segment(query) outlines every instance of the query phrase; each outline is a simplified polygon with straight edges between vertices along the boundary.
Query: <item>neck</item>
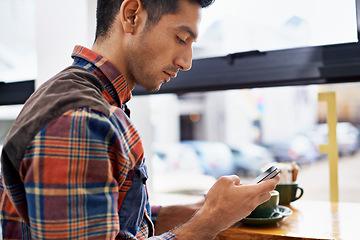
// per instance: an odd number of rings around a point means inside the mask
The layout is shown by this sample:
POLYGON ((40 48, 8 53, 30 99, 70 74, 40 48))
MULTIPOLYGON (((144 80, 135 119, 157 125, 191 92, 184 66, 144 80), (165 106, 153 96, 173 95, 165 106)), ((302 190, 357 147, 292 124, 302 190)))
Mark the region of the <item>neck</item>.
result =
POLYGON ((101 55, 111 62, 124 77, 131 91, 135 88, 135 84, 129 81, 129 79, 126 74, 124 67, 125 66, 124 61, 122 58, 122 54, 120 53, 124 52, 120 49, 121 44, 114 44, 107 38, 108 39, 97 40, 94 44, 92 48, 93 51, 101 55))

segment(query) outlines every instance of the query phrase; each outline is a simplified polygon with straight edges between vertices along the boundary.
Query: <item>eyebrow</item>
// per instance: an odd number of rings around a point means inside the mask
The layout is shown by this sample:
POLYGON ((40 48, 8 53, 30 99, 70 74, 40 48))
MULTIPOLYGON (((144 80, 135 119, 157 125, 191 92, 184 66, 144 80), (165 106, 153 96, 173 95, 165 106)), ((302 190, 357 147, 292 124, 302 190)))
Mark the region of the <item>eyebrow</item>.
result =
POLYGON ((183 26, 180 26, 176 29, 187 32, 192 38, 196 40, 197 38, 197 34, 195 34, 189 26, 181 25, 183 26))

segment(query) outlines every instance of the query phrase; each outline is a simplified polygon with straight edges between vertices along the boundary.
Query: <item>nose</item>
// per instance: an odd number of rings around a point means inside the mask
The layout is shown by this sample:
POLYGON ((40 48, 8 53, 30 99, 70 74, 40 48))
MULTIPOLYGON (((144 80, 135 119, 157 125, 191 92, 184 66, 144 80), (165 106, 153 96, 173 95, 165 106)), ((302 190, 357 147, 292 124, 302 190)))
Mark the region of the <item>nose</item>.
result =
POLYGON ((191 69, 192 63, 192 47, 187 47, 185 51, 185 49, 181 49, 178 54, 176 58, 175 59, 174 64, 180 69, 184 71, 187 71, 191 69))

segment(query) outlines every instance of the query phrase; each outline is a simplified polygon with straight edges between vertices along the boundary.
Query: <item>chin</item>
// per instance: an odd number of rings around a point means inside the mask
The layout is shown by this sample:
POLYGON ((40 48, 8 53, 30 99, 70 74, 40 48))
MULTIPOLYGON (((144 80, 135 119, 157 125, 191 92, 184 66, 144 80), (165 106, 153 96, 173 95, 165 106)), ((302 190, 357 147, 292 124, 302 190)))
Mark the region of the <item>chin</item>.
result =
POLYGON ((139 85, 147 91, 153 93, 157 92, 158 91, 159 91, 163 83, 166 83, 166 81, 161 82, 159 81, 156 85, 156 83, 152 85, 146 84, 148 85, 142 84, 144 85, 137 84, 139 85))
POLYGON ((143 87, 149 92, 154 93, 160 90, 161 86, 160 84, 159 86, 145 87, 147 88, 143 87))
POLYGON ((155 89, 150 90, 150 92, 154 93, 159 91, 161 87, 162 86, 159 86, 155 89))

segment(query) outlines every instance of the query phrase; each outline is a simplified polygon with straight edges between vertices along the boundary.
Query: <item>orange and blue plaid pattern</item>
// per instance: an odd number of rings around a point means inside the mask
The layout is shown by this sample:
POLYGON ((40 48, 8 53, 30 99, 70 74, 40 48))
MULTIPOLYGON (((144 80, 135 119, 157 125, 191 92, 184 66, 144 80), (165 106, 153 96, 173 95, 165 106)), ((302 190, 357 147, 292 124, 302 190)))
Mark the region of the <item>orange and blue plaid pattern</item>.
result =
POLYGON ((141 169, 144 165, 144 155, 143 148, 139 134, 121 108, 132 96, 124 78, 111 63, 101 56, 90 50, 80 46, 76 46, 72 55, 75 59, 74 64, 85 68, 92 72, 101 80, 105 87, 103 95, 110 104, 110 117, 106 116, 97 110, 90 107, 69 110, 46 125, 34 138, 28 146, 20 168, 20 175, 26 191, 26 196, 16 196, 18 186, 9 186, 6 190, 1 184, 0 189, 1 225, 3 232, 3 239, 134 239, 176 239, 176 236, 169 232, 157 237, 151 237, 153 230, 153 225, 150 219, 151 211, 146 192, 146 203, 143 207, 134 205, 129 209, 122 208, 126 194, 133 184, 134 169, 141 169), (135 228, 122 228, 121 211, 137 212, 142 216, 140 224, 135 228), (19 209, 15 209, 14 203, 26 201, 27 205, 26 214, 22 214, 19 209), (27 215, 30 219, 22 219, 22 215, 27 215))

